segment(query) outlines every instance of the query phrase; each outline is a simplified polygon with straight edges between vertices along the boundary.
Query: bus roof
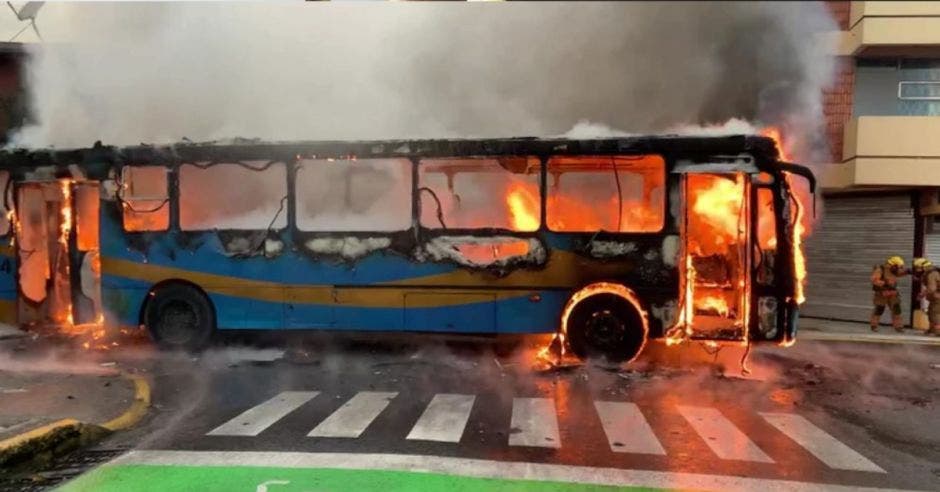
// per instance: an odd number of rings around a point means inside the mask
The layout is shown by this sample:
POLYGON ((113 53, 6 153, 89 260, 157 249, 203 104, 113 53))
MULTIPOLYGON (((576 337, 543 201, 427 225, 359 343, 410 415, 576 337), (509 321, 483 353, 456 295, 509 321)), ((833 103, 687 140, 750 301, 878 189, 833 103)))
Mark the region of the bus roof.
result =
POLYGON ((710 156, 731 156, 749 153, 759 162, 768 163, 778 160, 779 154, 774 141, 767 137, 752 135, 706 136, 659 135, 593 139, 538 138, 401 140, 266 142, 260 140, 242 139, 204 143, 182 142, 167 145, 107 146, 97 142, 90 148, 63 150, 51 149, 7 149, 0 152, 0 169, 29 168, 45 166, 120 164, 135 165, 262 160, 289 160, 297 157, 346 159, 351 158, 511 156, 651 154, 660 154, 666 157, 696 160, 710 156))

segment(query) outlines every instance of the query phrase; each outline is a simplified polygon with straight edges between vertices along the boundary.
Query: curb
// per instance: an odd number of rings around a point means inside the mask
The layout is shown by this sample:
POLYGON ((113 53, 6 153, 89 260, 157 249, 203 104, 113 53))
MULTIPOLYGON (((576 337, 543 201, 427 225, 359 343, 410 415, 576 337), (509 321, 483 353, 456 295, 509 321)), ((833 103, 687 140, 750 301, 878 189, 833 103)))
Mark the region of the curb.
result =
POLYGON ((925 336, 917 335, 900 335, 864 333, 824 332, 807 330, 800 332, 797 336, 797 340, 827 341, 838 342, 876 343, 887 344, 901 344, 931 346, 940 346, 940 337, 925 336))
POLYGON ((63 419, 25 432, 0 441, 0 470, 8 469, 44 458, 48 459, 94 443, 114 432, 128 428, 139 422, 146 414, 151 402, 151 392, 149 384, 143 376, 121 372, 120 376, 133 382, 135 389, 134 399, 130 406, 119 416, 102 424, 92 424, 73 419, 63 419))

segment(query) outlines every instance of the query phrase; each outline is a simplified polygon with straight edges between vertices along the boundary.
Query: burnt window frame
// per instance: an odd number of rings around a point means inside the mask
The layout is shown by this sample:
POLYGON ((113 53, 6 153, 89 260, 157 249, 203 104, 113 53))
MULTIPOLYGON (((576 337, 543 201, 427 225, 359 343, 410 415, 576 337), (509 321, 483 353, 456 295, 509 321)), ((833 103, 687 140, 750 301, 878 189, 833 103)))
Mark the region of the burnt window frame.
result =
POLYGON ((0 193, 2 193, 3 213, 3 218, 7 223, 6 231, 0 235, 0 239, 5 240, 13 239, 15 232, 14 221, 6 218, 10 211, 16 209, 16 182, 18 178, 12 169, 3 169, 7 174, 7 180, 0 189, 0 193))
POLYGON ((588 236, 592 239, 622 239, 626 237, 646 237, 671 235, 679 233, 676 221, 679 217, 673 217, 671 213, 671 202, 670 197, 673 189, 678 189, 678 179, 673 171, 675 167, 675 161, 674 157, 660 151, 649 151, 651 152, 615 153, 554 153, 544 156, 543 169, 544 175, 542 193, 542 225, 539 231, 555 235, 566 236, 588 236), (663 186, 662 215, 663 219, 661 227, 655 231, 607 231, 602 229, 597 231, 557 231, 549 229, 547 225, 548 176, 548 162, 554 157, 576 158, 581 157, 608 158, 618 158, 641 157, 643 156, 656 156, 663 160, 663 186))
POLYGON ((168 174, 168 186, 173 194, 169 198, 170 203, 176 205, 171 210, 170 217, 171 227, 174 232, 185 234, 211 233, 220 231, 241 232, 245 233, 267 231, 276 234, 283 233, 291 228, 289 209, 292 196, 290 186, 292 163, 275 157, 262 159, 250 159, 256 161, 267 161, 262 167, 257 168, 245 163, 245 159, 217 159, 209 160, 204 164, 199 164, 193 161, 185 161, 177 162, 172 165, 173 181, 171 185, 168 174), (186 166, 193 166, 204 170, 210 167, 228 164, 248 168, 254 172, 264 172, 276 164, 283 164, 285 168, 285 195, 280 201, 281 205, 276 216, 285 215, 285 222, 282 227, 270 226, 272 227, 243 228, 182 229, 180 212, 181 182, 181 167, 186 166))
POLYGON ((493 153, 488 155, 441 156, 435 155, 418 157, 413 159, 415 170, 413 188, 413 220, 415 227, 425 235, 432 237, 445 236, 518 236, 533 237, 544 231, 545 207, 544 190, 546 161, 544 156, 531 153, 525 155, 493 153), (479 228, 455 227, 438 228, 424 226, 421 222, 421 200, 426 193, 419 195, 420 167, 428 164, 421 162, 428 159, 444 160, 449 159, 482 159, 497 160, 502 158, 512 158, 533 159, 538 161, 539 169, 537 173, 540 211, 538 228, 530 231, 520 231, 498 227, 483 227, 479 228))
POLYGON ((297 156, 290 164, 290 168, 288 173, 289 191, 288 205, 290 206, 291 212, 288 217, 288 223, 293 233, 307 237, 388 237, 411 233, 415 227, 416 222, 415 213, 415 196, 417 188, 416 158, 400 156, 371 156, 358 159, 351 156, 341 157, 297 156), (409 192, 410 216, 409 227, 401 230, 307 230, 301 229, 296 216, 299 197, 297 186, 297 172, 302 168, 301 163, 305 160, 393 160, 407 161, 410 172, 410 185, 409 192))
MULTIPOLYGON (((120 164, 113 167, 115 174, 115 200, 117 211, 117 221, 123 234, 137 235, 146 234, 166 234, 177 231, 174 213, 175 208, 174 197, 177 192, 174 183, 175 170, 172 164, 160 162, 137 162, 120 164), (128 230, 125 225, 124 218, 124 206, 125 200, 121 193, 121 188, 124 184, 124 169, 129 168, 148 168, 151 167, 163 167, 166 171, 166 202, 151 211, 155 212, 165 207, 169 207, 168 212, 167 226, 163 229, 153 230, 128 230)), ((103 192, 100 199, 105 200, 105 196, 103 192)))

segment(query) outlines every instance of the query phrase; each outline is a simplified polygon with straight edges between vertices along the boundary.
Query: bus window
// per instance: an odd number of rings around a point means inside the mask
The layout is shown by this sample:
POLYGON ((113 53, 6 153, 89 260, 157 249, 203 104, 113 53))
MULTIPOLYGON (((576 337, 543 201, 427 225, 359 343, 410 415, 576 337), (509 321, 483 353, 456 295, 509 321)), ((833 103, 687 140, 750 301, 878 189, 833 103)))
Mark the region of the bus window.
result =
POLYGON ((439 229, 475 229, 494 228, 525 232, 537 231, 540 225, 541 207, 539 198, 540 162, 536 157, 511 157, 507 158, 472 158, 422 159, 419 168, 419 190, 421 206, 421 224, 425 227, 439 229))
POLYGON ((123 209, 123 220, 125 231, 165 231, 169 225, 169 213, 167 183, 167 169, 162 166, 127 166, 122 169, 121 201, 123 209))
POLYGON ((659 232, 664 226, 664 208, 665 161, 658 155, 613 157, 601 156, 554 157, 549 160, 548 167, 549 182, 546 206, 548 229, 559 232, 595 232, 601 230, 611 232, 659 232))
POLYGON ((355 160, 301 160, 298 166, 296 177, 297 213, 297 227, 303 231, 373 231, 380 232, 402 231, 410 228, 412 221, 411 198, 412 169, 410 159, 359 159, 355 160))
POLYGON ((249 161, 240 163, 204 164, 186 164, 181 166, 179 172, 180 228, 187 231, 221 229, 251 230, 284 228, 287 223, 287 172, 284 163, 262 161, 249 161))

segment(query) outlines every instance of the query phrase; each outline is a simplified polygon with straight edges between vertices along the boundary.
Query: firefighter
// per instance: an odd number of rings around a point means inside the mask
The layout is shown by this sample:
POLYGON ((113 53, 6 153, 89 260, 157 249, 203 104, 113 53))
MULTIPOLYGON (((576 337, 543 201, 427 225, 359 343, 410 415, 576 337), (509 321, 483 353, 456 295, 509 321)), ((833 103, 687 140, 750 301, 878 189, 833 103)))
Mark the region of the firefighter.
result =
POLYGON ((886 308, 890 308, 892 317, 892 327, 899 332, 903 331, 901 302, 897 284, 899 278, 907 274, 903 259, 899 256, 892 256, 887 258, 884 264, 875 266, 871 276, 872 286, 874 291, 873 300, 874 307, 871 318, 871 330, 877 332, 880 319, 886 308))
POLYGON ((928 312, 929 326, 926 332, 929 335, 940 335, 940 272, 927 258, 915 258, 913 262, 913 270, 915 275, 920 275, 922 288, 921 287, 922 295, 929 302, 928 312))

